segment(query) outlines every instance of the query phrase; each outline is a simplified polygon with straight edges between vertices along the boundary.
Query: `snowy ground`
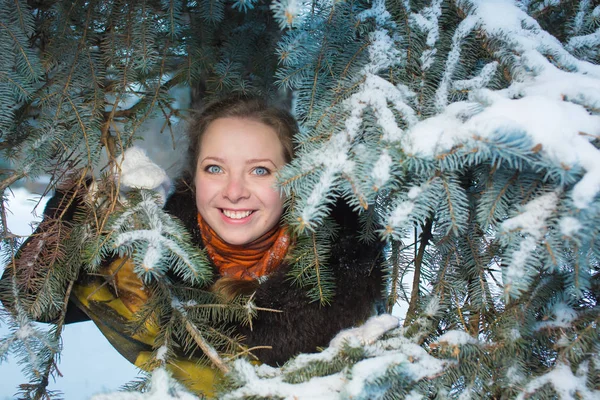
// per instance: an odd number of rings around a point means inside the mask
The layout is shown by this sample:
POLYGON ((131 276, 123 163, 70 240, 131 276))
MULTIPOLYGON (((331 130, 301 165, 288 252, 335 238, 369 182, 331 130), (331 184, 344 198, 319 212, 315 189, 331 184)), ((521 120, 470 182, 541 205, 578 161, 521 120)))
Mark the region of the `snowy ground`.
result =
MULTIPOLYGON (((62 335, 64 348, 58 370, 64 375, 50 385, 50 389, 62 391, 65 399, 70 400, 87 399, 93 394, 109 391, 114 391, 137 376, 137 369, 120 355, 109 343, 91 321, 67 325, 62 335)), ((23 188, 14 189, 14 197, 9 200, 11 213, 9 217, 9 226, 15 234, 28 235, 31 231, 30 222, 37 219, 30 213, 38 199, 23 188)), ((19 384, 27 382, 15 358, 11 357, 0 365, 0 400, 13 399, 19 384)), ((8 330, 3 320, 0 324, 0 336, 6 334, 8 330)), ((45 201, 37 209, 38 214, 42 213, 45 201)), ((0 266, 1 272, 4 266, 0 266)))

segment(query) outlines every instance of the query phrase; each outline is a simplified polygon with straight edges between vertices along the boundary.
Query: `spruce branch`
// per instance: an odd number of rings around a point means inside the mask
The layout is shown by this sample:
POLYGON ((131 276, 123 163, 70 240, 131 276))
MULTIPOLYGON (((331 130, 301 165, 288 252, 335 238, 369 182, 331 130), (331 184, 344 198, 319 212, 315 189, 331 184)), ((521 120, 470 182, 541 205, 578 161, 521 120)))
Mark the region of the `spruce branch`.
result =
POLYGON ((186 330, 192 337, 194 341, 209 359, 219 370, 225 374, 230 373, 230 368, 227 364, 221 357, 218 353, 206 340, 203 336, 198 328, 188 319, 184 312, 179 311, 175 308, 179 313, 184 322, 186 330))
POLYGON ((313 249, 314 257, 314 267, 316 274, 316 284, 318 288, 319 297, 318 297, 321 304, 325 304, 326 300, 324 296, 323 291, 321 279, 321 270, 320 266, 319 255, 317 247, 316 234, 313 232, 311 232, 311 237, 313 249))
POLYGON ((33 63, 30 59, 23 45, 9 26, 0 21, 0 27, 7 31, 11 38, 12 38, 15 45, 18 49, 21 55, 26 62, 29 70, 30 75, 35 81, 38 75, 38 74, 33 65, 33 63))
POLYGON ((390 276, 391 285, 389 295, 387 296, 386 307, 386 313, 392 313, 393 308, 398 300, 398 294, 399 278, 400 274, 399 269, 400 269, 399 256, 399 252, 398 248, 402 243, 398 241, 392 239, 390 244, 392 250, 391 254, 392 262, 392 272, 390 276))
MULTIPOLYGON (((327 39, 324 38, 321 44, 321 51, 318 55, 316 65, 314 68, 314 75, 310 97, 309 105, 306 114, 309 119, 311 118, 315 104, 317 88, 318 88, 318 80, 321 68, 321 64, 323 60, 325 48, 327 44, 327 39)), ((333 10, 331 16, 331 18, 333 14, 333 10)))
POLYGON ((4 193, 5 190, 20 179, 26 176, 26 173, 23 171, 11 171, 11 175, 0 182, 0 193, 4 193))
POLYGON ((426 221, 421 234, 421 238, 417 254, 414 263, 414 274, 412 286, 411 297, 404 325, 406 328, 416 318, 419 299, 420 301, 420 283, 424 257, 426 248, 433 237, 432 231, 433 225, 433 218, 429 217, 426 221))
POLYGON ((118 106, 120 102, 121 97, 121 93, 117 93, 115 100, 112 105, 110 113, 106 116, 102 124, 100 141, 105 147, 108 154, 109 162, 109 168, 116 162, 117 152, 115 140, 110 131, 111 124, 113 123, 118 106))
MULTIPOLYGON (((41 376, 40 383, 37 387, 33 397, 36 400, 50 398, 47 388, 51 376, 55 370, 58 376, 63 376, 58 369, 58 358, 60 354, 59 352, 52 352, 50 358, 46 363, 46 367, 41 376)), ((57 342, 60 340, 64 324, 70 297, 75 281, 76 280, 71 280, 69 283, 63 299, 63 304, 59 318, 54 323, 54 328, 53 339, 57 342)))

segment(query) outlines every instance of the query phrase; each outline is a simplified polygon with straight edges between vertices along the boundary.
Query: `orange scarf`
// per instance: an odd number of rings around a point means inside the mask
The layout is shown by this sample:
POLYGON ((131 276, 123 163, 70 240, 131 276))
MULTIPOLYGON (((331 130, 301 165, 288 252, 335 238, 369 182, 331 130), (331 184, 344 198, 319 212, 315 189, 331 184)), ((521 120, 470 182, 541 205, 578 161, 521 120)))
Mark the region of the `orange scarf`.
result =
POLYGON ((208 255, 217 268, 221 276, 250 281, 269 274, 279 267, 287 253, 290 243, 290 238, 285 228, 277 225, 259 238, 246 245, 232 245, 223 241, 201 217, 198 212, 197 219, 203 241, 208 255))

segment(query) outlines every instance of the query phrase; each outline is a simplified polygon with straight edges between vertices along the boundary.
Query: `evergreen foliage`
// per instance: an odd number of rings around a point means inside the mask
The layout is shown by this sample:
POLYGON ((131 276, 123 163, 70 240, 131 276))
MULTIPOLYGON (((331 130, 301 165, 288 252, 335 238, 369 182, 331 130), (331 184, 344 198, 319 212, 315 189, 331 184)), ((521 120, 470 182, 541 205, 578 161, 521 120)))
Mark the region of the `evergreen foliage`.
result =
POLYGON ((16 181, 50 175, 50 191, 74 168, 82 174, 68 179, 87 193, 84 176, 92 176, 102 195, 70 223, 62 221, 63 212, 44 223, 47 232, 58 232, 35 254, 16 254, 22 241, 11 234, 4 200, 1 208, 2 250, 7 266, 17 257, 43 256, 43 266, 13 274, 11 291, 16 299, 10 320, 11 334, 0 342, 0 360, 11 350, 21 356, 32 381, 22 387, 23 397, 49 398, 47 379, 55 375, 62 327, 71 286, 81 271, 94 272, 101 259, 132 255, 139 275, 152 289, 152 300, 140 311, 135 325, 142 330, 148 321, 160 328, 151 367, 158 367, 178 351, 200 347, 196 355, 230 373, 220 393, 225 398, 280 398, 319 395, 335 398, 597 398, 600 394, 599 324, 600 264, 600 71, 600 7, 596 1, 425 0, 351 1, 258 0, 144 1, 97 0, 39 1, 11 0, 0 6, 0 152, 11 168, 0 171, 2 196, 16 181), (255 366, 235 356, 249 352, 227 330, 227 321, 250 321, 257 310, 249 297, 228 302, 200 289, 211 273, 202 251, 192 247, 182 225, 165 214, 149 192, 134 193, 124 202, 111 178, 100 174, 118 167, 118 155, 146 133, 140 129, 145 120, 159 116, 167 129, 188 111, 172 107, 171 88, 189 87, 197 103, 229 91, 256 92, 291 100, 301 126, 297 158, 280 173, 280 183, 289 200, 286 219, 297 237, 291 278, 324 306, 339 287, 332 287, 327 268, 327 245, 336 237, 328 217, 331 206, 341 197, 362 214, 364 240, 388 240, 388 311, 401 298, 410 303, 403 327, 371 340, 352 334, 316 355, 300 355, 279 369, 255 366), (54 320, 47 333, 31 329, 31 319, 54 320), (178 275, 186 285, 172 284, 172 274, 178 275))

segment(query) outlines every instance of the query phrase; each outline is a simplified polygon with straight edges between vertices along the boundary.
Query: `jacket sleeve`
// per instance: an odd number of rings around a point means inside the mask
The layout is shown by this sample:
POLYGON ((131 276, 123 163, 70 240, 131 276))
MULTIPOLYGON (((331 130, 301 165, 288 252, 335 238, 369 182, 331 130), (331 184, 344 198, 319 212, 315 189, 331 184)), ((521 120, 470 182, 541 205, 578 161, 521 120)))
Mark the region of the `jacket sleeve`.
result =
MULTIPOLYGON (((58 189, 54 195, 47 203, 43 215, 43 219, 36 229, 25 241, 20 247, 15 256, 14 262, 10 261, 5 267, 0 283, 0 300, 6 309, 14 313, 13 276, 15 280, 18 292, 26 304, 35 297, 39 290, 39 282, 43 281, 44 276, 47 272, 48 265, 52 263, 51 258, 55 256, 54 250, 71 231, 73 224, 73 219, 78 211, 83 207, 82 192, 87 191, 85 187, 73 185, 66 188, 58 189)), ((65 322, 68 323, 82 321, 90 319, 69 300, 65 322)), ((40 322, 52 322, 58 315, 32 314, 29 316, 40 322)))
POLYGON ((380 242, 367 244, 359 242, 357 238, 360 228, 358 217, 344 202, 339 201, 333 209, 332 215, 340 227, 339 232, 332 247, 329 259, 329 266, 332 271, 336 285, 334 297, 329 305, 321 305, 317 302, 310 302, 306 294, 306 288, 299 287, 288 279, 286 267, 269 276, 268 280, 260 285, 255 295, 255 303, 260 307, 280 310, 281 312, 260 312, 251 327, 241 327, 239 332, 246 336, 246 343, 249 347, 258 346, 271 346, 271 349, 257 350, 253 352, 262 362, 272 365, 280 365, 299 353, 308 353, 317 351, 319 347, 326 347, 331 339, 341 330, 360 324, 376 313, 382 303, 383 283, 383 273, 381 268, 384 243, 380 242))

